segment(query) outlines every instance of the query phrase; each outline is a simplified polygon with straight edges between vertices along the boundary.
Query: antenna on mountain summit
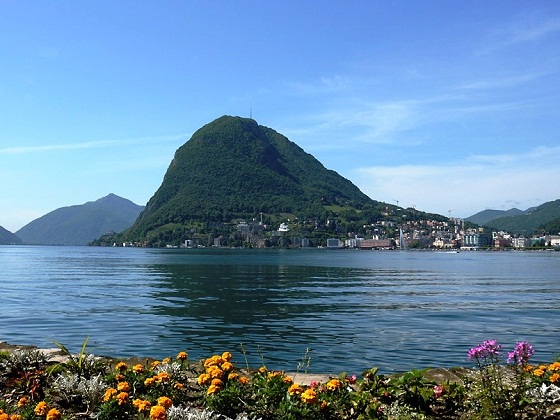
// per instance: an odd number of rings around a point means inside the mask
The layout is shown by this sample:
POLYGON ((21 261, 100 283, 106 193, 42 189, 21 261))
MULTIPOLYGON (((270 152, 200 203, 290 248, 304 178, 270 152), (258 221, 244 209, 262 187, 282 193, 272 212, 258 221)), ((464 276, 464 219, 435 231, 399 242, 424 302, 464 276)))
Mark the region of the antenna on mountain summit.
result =
POLYGON ((250 109, 250 119, 252 119, 252 106, 250 109))

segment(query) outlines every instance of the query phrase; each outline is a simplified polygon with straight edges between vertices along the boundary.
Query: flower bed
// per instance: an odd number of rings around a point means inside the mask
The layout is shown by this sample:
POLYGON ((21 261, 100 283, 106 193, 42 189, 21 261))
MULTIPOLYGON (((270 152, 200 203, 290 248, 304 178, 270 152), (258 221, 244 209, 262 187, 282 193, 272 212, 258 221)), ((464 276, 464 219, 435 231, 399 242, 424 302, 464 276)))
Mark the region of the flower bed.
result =
POLYGON ((116 420, 245 419, 473 419, 557 418, 560 412, 560 360, 534 367, 529 363, 534 350, 528 343, 520 342, 503 362, 502 347, 494 340, 488 340, 468 351, 468 356, 474 363, 475 369, 453 369, 446 378, 440 376, 441 370, 414 370, 397 375, 382 375, 375 367, 366 371, 359 377, 342 374, 319 381, 293 381, 303 376, 299 369, 295 375, 267 369, 264 365, 254 369, 246 363, 241 369, 228 351, 197 362, 190 362, 186 351, 160 361, 146 359, 118 360, 100 358, 86 352, 87 339, 80 354, 73 355, 61 344, 62 359, 33 348, 0 350, 0 420, 32 419, 36 420, 81 419, 116 420))

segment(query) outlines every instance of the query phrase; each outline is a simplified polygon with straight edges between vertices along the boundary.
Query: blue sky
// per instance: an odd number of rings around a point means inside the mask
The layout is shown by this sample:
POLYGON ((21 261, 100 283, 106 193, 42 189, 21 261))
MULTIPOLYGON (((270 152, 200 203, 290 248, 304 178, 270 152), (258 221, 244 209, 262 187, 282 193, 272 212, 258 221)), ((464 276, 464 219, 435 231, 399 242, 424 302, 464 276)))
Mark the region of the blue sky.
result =
POLYGON ((275 129, 352 182, 373 199, 462 218, 485 209, 525 208, 560 198, 560 9, 559 1, 281 1, 62 1, 36 2, 23 0, 0 2, 0 225, 13 232, 51 210, 98 199, 112 192, 144 205, 158 188, 176 149, 203 125, 223 115, 253 116, 258 123, 275 129))

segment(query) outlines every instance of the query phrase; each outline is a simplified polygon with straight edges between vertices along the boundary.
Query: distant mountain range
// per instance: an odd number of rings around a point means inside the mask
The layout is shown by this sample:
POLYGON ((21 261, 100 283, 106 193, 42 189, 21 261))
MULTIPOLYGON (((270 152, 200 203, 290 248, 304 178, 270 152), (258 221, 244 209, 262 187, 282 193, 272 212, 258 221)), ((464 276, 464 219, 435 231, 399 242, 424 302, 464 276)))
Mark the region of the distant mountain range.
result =
POLYGON ((132 225, 144 207, 136 204, 128 200, 113 194, 94 201, 83 204, 60 208, 34 220, 17 231, 15 235, 25 244, 48 245, 85 245, 104 234, 111 232, 121 232, 132 225))
POLYGON ((524 234, 529 235, 542 232, 553 234, 558 234, 560 231, 560 198, 559 200, 551 201, 538 206, 530 208, 524 211, 514 208, 506 211, 494 210, 485 210, 478 213, 465 219, 467 221, 498 230, 507 231, 514 234, 524 234))
POLYGON ((6 245, 21 244, 22 242, 20 238, 14 234, 10 232, 1 226, 0 227, 0 245, 6 245))

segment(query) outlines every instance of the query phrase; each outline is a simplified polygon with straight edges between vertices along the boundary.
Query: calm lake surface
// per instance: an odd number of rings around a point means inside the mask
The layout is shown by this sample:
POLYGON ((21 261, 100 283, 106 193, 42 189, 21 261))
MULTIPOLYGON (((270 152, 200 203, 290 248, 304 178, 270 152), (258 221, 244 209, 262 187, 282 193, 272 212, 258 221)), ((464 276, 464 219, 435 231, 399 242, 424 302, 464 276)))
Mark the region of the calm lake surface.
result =
POLYGON ((93 354, 115 356, 150 356, 161 358, 187 350, 192 361, 228 350, 234 354, 234 363, 245 366, 245 356, 253 367, 261 366, 260 351, 268 368, 295 371, 309 348, 310 372, 339 373, 343 371, 357 374, 376 365, 385 373, 434 366, 468 366, 467 350, 485 339, 499 339, 507 353, 519 340, 527 340, 535 346, 537 360, 550 361, 560 352, 560 252, 463 252, 456 254, 432 252, 298 250, 158 249, 62 247, 0 246, 0 341, 51 348, 55 339, 78 353, 86 337, 90 337, 88 348, 93 354))

